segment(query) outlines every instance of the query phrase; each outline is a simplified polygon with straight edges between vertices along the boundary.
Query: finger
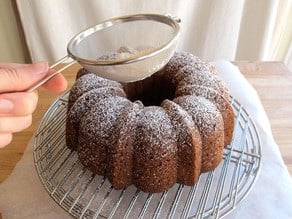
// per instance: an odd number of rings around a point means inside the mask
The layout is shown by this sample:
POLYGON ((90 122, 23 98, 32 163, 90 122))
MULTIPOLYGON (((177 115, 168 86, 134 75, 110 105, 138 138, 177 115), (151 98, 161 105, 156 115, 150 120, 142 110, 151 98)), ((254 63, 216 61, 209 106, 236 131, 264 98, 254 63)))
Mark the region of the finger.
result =
MULTIPOLYGON (((59 74, 57 75, 43 85, 44 88, 51 91, 56 92, 61 92, 65 90, 66 90, 67 86, 67 82, 65 78, 62 74, 59 74)), ((49 72, 51 73, 54 71, 49 72)))
POLYGON ((26 115, 28 116, 14 117, 0 117, 0 133, 12 133, 19 132, 27 128, 31 125, 32 121, 32 116, 30 115, 26 115))
POLYGON ((12 133, 0 133, 0 148, 2 148, 7 145, 12 141, 12 133))
POLYGON ((28 89, 29 88, 44 77, 45 77, 49 70, 48 63, 46 62, 40 62, 38 63, 26 65, 18 64, 4 64, 0 65, 0 93, 8 92, 23 91, 28 89))
POLYGON ((0 94, 0 116, 23 116, 28 115, 33 113, 36 108, 38 99, 38 95, 37 92, 17 92, 15 93, 8 93, 0 94))

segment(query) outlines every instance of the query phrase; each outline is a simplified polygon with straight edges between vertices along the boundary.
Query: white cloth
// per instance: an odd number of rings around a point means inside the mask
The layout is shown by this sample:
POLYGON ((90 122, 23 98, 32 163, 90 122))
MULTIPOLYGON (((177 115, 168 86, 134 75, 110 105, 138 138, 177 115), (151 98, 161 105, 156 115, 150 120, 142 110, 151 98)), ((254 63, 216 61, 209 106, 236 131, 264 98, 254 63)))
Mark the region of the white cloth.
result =
MULTIPOLYGON (((268 119, 256 92, 239 71, 237 67, 226 61, 215 62, 220 74, 229 86, 232 95, 239 100, 248 111, 254 120, 258 129, 262 144, 262 166, 260 174, 251 191, 248 195, 226 218, 242 218, 257 219, 261 218, 268 219, 272 219, 279 218, 284 219, 292 218, 292 180, 282 159, 277 145, 274 140, 271 131, 268 119)), ((38 177, 33 162, 32 147, 30 143, 23 157, 9 178, 0 185, 0 211, 4 219, 29 218, 70 218, 68 214, 64 211, 52 200, 43 187, 38 177)))
POLYGON ((25 0, 27 1, 17 0, 17 5, 29 50, 33 61, 46 60, 53 62, 66 55, 66 47, 69 41, 75 34, 88 27, 110 18, 128 14, 145 13, 171 14, 181 18, 181 36, 179 46, 179 50, 192 52, 205 60, 215 60, 219 59, 232 60, 275 60, 284 61, 292 70, 292 57, 288 50, 292 37, 292 28, 290 16, 292 12, 292 0, 262 0, 258 1, 250 0, 195 0, 158 0, 149 0, 145 1, 127 0, 120 1, 110 0, 88 0, 84 1, 76 0, 25 0))

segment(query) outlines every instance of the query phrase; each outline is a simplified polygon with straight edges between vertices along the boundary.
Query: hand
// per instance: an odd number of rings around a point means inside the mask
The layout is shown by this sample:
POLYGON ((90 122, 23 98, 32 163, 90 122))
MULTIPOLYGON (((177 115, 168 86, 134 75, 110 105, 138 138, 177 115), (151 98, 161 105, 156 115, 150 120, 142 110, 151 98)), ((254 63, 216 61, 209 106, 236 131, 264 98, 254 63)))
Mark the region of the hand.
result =
MULTIPOLYGON (((33 64, 20 64, 8 63, 0 64, 0 148, 6 146, 11 142, 13 133, 21 131, 30 126, 32 122, 32 114, 37 106, 38 96, 36 91, 29 93, 25 91, 48 74, 49 74, 54 70, 51 70, 46 62, 40 62, 33 64)), ((59 74, 42 86, 50 91, 61 92, 65 90, 67 86, 67 82, 63 76, 59 74)))

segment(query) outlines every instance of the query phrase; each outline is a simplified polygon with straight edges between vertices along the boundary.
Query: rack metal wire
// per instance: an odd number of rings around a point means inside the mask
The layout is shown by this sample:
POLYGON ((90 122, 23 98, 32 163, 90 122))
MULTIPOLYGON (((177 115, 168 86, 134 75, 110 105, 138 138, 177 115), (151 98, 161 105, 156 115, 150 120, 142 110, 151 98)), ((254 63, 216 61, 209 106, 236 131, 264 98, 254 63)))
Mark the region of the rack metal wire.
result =
POLYGON ((55 100, 44 116, 35 134, 34 143, 34 159, 37 172, 43 185, 53 200, 74 217, 79 218, 222 218, 234 209, 249 193, 259 173, 261 162, 261 149, 259 137, 256 127, 249 114, 236 99, 231 98, 231 103, 236 113, 235 130, 232 142, 224 151, 224 157, 221 163, 215 170, 201 175, 196 185, 192 187, 176 184, 170 190, 156 194, 147 194, 131 186, 122 190, 115 190, 106 178, 92 173, 84 168, 79 161, 76 153, 67 148, 65 142, 65 129, 66 111, 68 96, 68 91, 55 100))

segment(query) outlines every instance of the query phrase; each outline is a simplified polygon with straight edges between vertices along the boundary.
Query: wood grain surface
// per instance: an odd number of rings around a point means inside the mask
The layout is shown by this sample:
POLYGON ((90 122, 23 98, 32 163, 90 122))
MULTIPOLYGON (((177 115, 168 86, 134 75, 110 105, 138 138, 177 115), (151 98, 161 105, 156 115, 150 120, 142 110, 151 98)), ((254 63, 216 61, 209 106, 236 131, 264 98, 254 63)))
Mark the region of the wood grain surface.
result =
MULTIPOLYGON (((281 153, 291 175, 292 173, 292 91, 292 74, 284 64, 280 62, 234 62, 240 69, 243 74, 256 89, 266 111, 271 124, 273 135, 280 149, 281 153)), ((11 173, 17 163, 21 158, 29 141, 37 127, 40 120, 52 102, 57 98, 58 94, 39 89, 39 100, 37 108, 33 116, 33 122, 32 126, 22 132, 14 134, 13 142, 7 147, 0 149, 0 183, 4 181, 11 173)), ((76 65, 63 73, 69 83, 70 88, 75 79, 76 72, 80 66, 76 65)))

